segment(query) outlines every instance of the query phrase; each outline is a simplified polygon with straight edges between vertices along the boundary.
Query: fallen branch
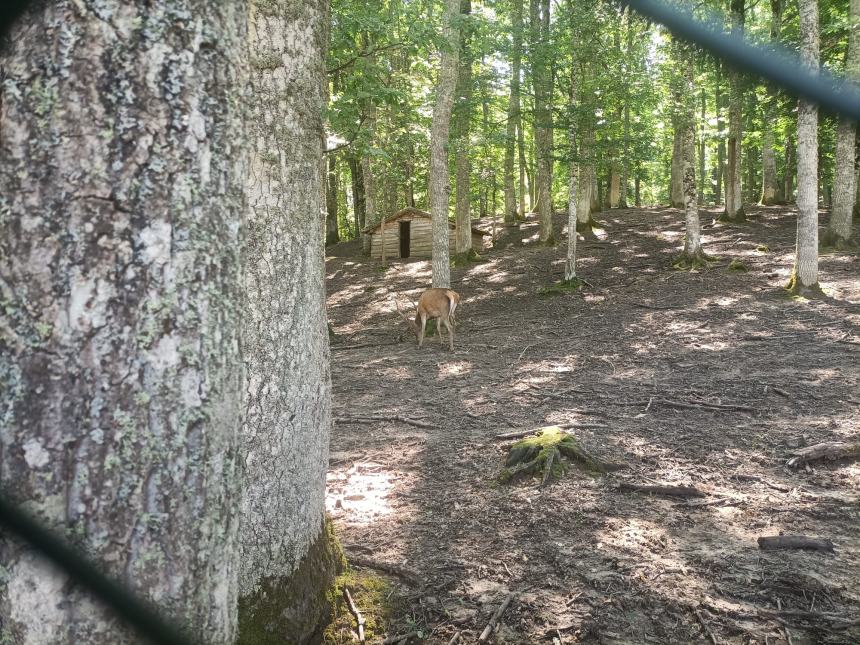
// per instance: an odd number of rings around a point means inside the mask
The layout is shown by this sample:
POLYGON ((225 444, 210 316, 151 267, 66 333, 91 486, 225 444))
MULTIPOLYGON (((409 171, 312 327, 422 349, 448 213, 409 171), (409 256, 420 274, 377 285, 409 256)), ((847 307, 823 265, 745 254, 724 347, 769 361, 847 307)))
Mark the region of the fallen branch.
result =
POLYGON ((773 483, 759 476, 736 473, 730 476, 739 481, 753 481, 761 483, 771 488, 780 492, 787 493, 793 490, 789 487, 773 483))
POLYGON ((386 638, 382 641, 382 645, 393 645, 402 642, 407 642, 411 638, 418 636, 419 632, 415 631, 410 632, 405 634, 399 635, 393 635, 386 638))
POLYGON ((621 492, 634 492, 658 495, 687 498, 700 497, 705 497, 704 493, 693 487, 687 486, 671 486, 639 485, 623 483, 619 485, 617 490, 621 492))
POLYGON ((364 628, 365 620, 364 618, 357 608, 347 587, 344 587, 343 594, 346 600, 350 611, 356 619, 359 643, 365 643, 365 639, 364 628))
POLYGON ((406 424, 415 426, 420 428, 431 429, 436 427, 436 425, 399 415, 388 416, 380 415, 364 415, 366 416, 340 417, 335 418, 335 423, 370 423, 382 421, 397 422, 401 422, 406 424))
POLYGON ((513 600, 515 594, 510 593, 504 600, 500 606, 492 616, 488 624, 484 629, 477 642, 485 642, 489 637, 499 620, 513 600))
POLYGON ((461 639, 461 634, 460 632, 456 632, 453 637, 449 640, 448 645, 456 645, 461 639))
POLYGON ((789 536, 782 535, 778 536, 759 537, 757 541, 760 549, 765 550, 796 549, 801 549, 834 552, 834 545, 830 540, 825 538, 815 538, 804 536, 789 536))
POLYGON ((706 622, 700 610, 696 609, 694 612, 699 622, 708 636, 711 641, 714 645, 719 645, 719 643, 709 626, 706 622))
POLYGON ((415 586, 421 587, 421 583, 417 573, 395 565, 358 555, 348 554, 347 559, 350 564, 354 564, 359 566, 372 569, 393 575, 415 586))
POLYGON ((836 460, 860 458, 860 443, 832 442, 825 442, 802 448, 795 451, 787 462, 787 466, 794 468, 809 462, 821 459, 836 460))
POLYGON ((758 610, 758 614, 764 617, 776 619, 783 618, 795 618, 810 621, 818 621, 836 623, 835 627, 842 629, 860 625, 860 619, 848 618, 833 614, 826 614, 803 610, 781 610, 777 611, 765 610, 758 610))

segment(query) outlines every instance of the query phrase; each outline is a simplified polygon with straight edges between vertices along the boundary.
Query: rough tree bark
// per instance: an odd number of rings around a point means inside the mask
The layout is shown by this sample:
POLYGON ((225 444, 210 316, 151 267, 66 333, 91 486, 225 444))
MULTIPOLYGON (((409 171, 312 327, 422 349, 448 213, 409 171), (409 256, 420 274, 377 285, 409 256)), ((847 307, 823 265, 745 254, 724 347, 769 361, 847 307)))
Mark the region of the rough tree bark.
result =
MULTIPOLYGON (((775 137, 774 130, 776 118, 776 103, 777 93, 775 85, 767 84, 767 96, 765 100, 762 145, 762 189, 760 199, 760 203, 764 205, 772 205, 778 203, 780 191, 776 165, 776 158, 774 148, 775 137)), ((770 0, 771 16, 770 38, 773 43, 779 42, 781 29, 783 6, 783 0, 770 0)))
POLYGON ((725 122, 723 118, 723 107, 721 86, 722 80, 722 71, 723 65, 721 61, 716 62, 715 102, 717 117, 718 141, 716 176, 715 199, 715 205, 719 205, 723 198, 723 187, 725 180, 725 159, 726 155, 725 144, 725 122))
MULTIPOLYGON (((510 95, 507 116, 504 167, 504 200, 505 204, 504 221, 506 226, 514 226, 517 221, 517 196, 514 183, 514 161, 516 141, 517 122, 520 117, 520 83, 522 52, 523 28, 523 0, 514 0, 513 6, 512 31, 513 42, 512 53, 512 63, 510 95)), ((520 170, 521 178, 520 197, 523 198, 522 174, 523 174, 522 164, 520 170)))
POLYGON ((676 60, 683 68, 681 97, 682 95, 681 112, 679 118, 682 137, 683 163, 683 182, 685 222, 685 240, 683 254, 684 260, 694 266, 703 262, 705 258, 701 245, 701 235, 695 175, 695 132, 696 128, 695 109, 695 97, 693 85, 693 65, 694 57, 692 49, 685 45, 676 44, 676 60))
MULTIPOLYGON (((789 289, 799 293, 818 292, 818 283, 818 106, 801 98, 798 103, 798 161, 798 187, 797 204, 798 210, 796 256, 789 289)), ((819 66, 819 24, 817 0, 799 0, 800 32, 800 53, 803 66, 817 74, 819 66)))
POLYGON ((794 199, 794 175, 795 171, 794 148, 794 142, 790 134, 787 134, 785 144, 785 173, 783 179, 783 197, 785 202, 790 204, 794 199))
MULTIPOLYGON (((461 44, 456 94, 456 104, 454 110, 454 118, 455 162, 456 172, 455 183, 455 252, 457 260, 461 262, 467 260, 472 247, 470 205, 471 188, 470 183, 471 166, 470 161, 470 129, 472 90, 472 60, 467 32, 461 35, 461 44)), ((471 12, 471 0, 461 0, 460 13, 467 17, 471 12)))
POLYGON ((328 169, 326 177, 326 232, 325 245, 337 244, 340 240, 338 226, 338 194, 339 190, 336 160, 336 155, 332 153, 328 156, 327 163, 328 169))
POLYGON ((454 23, 460 11, 460 0, 446 0, 442 26, 443 45, 441 53, 440 71, 431 127, 431 154, 429 192, 432 221, 433 248, 432 253, 432 286, 436 288, 450 288, 449 223, 448 219, 450 186, 447 149, 452 111, 458 72, 458 66, 460 34, 454 23))
POLYGON ((360 162, 352 153, 348 157, 348 163, 350 172, 354 220, 356 229, 356 237, 360 237, 365 226, 365 204, 363 175, 360 162))
POLYGON ((572 68, 570 93, 569 97, 570 105, 571 122, 568 127, 568 132, 570 163, 568 189, 569 187, 568 204, 568 244, 565 268, 565 281, 570 282, 576 278, 577 213, 579 180, 579 164, 577 158, 577 126, 576 122, 578 90, 577 85, 578 71, 575 59, 572 68))
MULTIPOLYGON (((362 155, 361 162, 361 172, 363 183, 365 227, 373 225, 380 221, 377 211, 377 194, 375 177, 373 171, 370 154, 362 155)), ((372 145, 375 130, 376 114, 376 108, 372 104, 367 107, 366 127, 368 134, 368 144, 372 145)), ((365 234, 362 239, 363 243, 363 250, 366 256, 371 254, 372 235, 365 234)), ((382 247, 384 253, 384 243, 382 247)))
MULTIPOLYGON (((196 0, 101 2, 59 0, 34 4, 15 27, 0 57, 0 288, 0 488, 101 563, 103 571, 155 603, 208 643, 231 643, 236 637, 241 459, 239 435, 243 387, 240 348, 242 215, 246 176, 242 96, 246 80, 246 3, 218 3, 196 0)), ((73 643, 110 644, 138 642, 117 619, 27 547, 0 538, 0 641, 22 644, 73 643)), ((309 175, 319 177, 319 163, 310 165, 309 175)))
MULTIPOLYGON (((828 227, 823 236, 822 243, 828 246, 851 246, 852 219, 857 191, 856 180, 856 122, 846 118, 840 118, 836 138, 836 175, 833 190, 833 205, 828 227)), ((849 42, 846 57, 846 76, 856 81, 860 81, 860 0, 851 0, 849 10, 849 42)))
MULTIPOLYGON (((726 208, 720 219, 731 222, 741 222, 746 220, 742 198, 742 152, 742 115, 743 91, 741 73, 732 67, 728 71, 730 89, 729 104, 729 129, 727 145, 727 165, 725 179, 726 208)), ((731 0, 732 32, 738 36, 742 36, 744 31, 745 13, 744 0, 731 0)))
POLYGON ((325 592, 335 569, 324 526, 324 498, 330 419, 329 349, 325 312, 323 234, 318 172, 322 151, 325 64, 328 30, 328 0, 251 0, 249 43, 252 64, 249 109, 249 137, 252 149, 248 189, 246 295, 243 347, 248 381, 245 396, 245 489, 241 532, 240 643, 280 643, 288 633, 292 642, 302 643, 312 637, 325 609, 325 592))
MULTIPOLYGON (((674 132, 673 137, 673 151, 672 155, 670 180, 671 184, 671 204, 673 208, 684 208, 683 169, 684 155, 683 144, 683 128, 681 120, 678 115, 673 115, 672 122, 674 132)), ((674 92, 673 106, 679 106, 682 99, 679 92, 674 92)))
POLYGON ((539 228, 539 239, 541 243, 551 245, 555 242, 553 231, 551 186, 552 178, 552 141, 553 133, 551 105, 552 93, 552 73, 550 65, 550 0, 531 0, 531 9, 530 32, 531 37, 530 48, 535 101, 534 122, 536 161, 536 192, 539 228))

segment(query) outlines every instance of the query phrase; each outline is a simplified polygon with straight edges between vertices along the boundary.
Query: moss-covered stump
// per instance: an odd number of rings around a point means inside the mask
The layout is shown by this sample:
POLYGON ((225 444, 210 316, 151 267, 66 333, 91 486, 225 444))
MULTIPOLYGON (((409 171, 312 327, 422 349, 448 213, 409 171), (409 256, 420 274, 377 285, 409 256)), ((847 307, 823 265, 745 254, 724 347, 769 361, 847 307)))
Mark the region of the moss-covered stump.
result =
POLYGON ((325 518, 323 529, 291 576, 264 579, 257 593, 239 599, 239 632, 238 645, 316 645, 324 642, 322 633, 332 618, 332 599, 336 577, 345 569, 346 563, 342 549, 335 535, 330 519, 325 518))
POLYGON ((810 286, 803 286, 798 279, 795 271, 793 271, 788 283, 785 285, 785 291, 792 296, 799 296, 810 299, 815 299, 826 298, 826 295, 823 291, 818 283, 810 286))
POLYGON ((503 483, 513 482, 530 477, 542 477, 542 486, 554 479, 558 479, 566 472, 568 465, 572 464, 589 473, 598 474, 615 469, 613 465, 605 463, 590 454, 581 447, 575 437, 564 431, 559 426, 549 426, 539 430, 536 435, 522 439, 511 447, 500 478, 503 483))
POLYGON ((727 270, 731 272, 738 272, 745 273, 749 271, 749 269, 745 263, 738 259, 734 259, 728 264, 727 270))

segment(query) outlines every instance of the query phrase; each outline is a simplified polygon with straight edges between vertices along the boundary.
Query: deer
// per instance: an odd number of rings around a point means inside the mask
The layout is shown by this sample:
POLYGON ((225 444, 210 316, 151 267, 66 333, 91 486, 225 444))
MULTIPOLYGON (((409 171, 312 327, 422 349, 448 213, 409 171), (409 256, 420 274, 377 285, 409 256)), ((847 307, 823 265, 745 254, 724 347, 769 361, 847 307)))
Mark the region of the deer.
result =
POLYGON ((419 348, 423 345, 426 324, 429 319, 436 319, 440 345, 443 341, 442 336, 442 324, 447 328, 449 339, 449 350, 453 351, 454 330, 452 325, 455 321, 455 312, 460 301, 460 295, 453 290, 441 288, 432 288, 424 291, 415 306, 416 314, 414 321, 404 314, 396 299, 395 304, 401 316, 413 330, 417 337, 419 348))

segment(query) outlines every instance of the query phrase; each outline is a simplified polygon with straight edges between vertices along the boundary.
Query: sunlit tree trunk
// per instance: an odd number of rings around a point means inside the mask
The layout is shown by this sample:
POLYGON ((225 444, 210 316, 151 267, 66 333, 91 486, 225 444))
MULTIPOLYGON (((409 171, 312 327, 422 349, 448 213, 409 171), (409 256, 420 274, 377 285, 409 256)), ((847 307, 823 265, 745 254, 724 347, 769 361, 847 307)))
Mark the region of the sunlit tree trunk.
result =
POLYGON ((329 348, 325 311, 324 262, 320 175, 311 170, 321 164, 325 67, 329 21, 327 0, 252 0, 248 38, 252 55, 267 61, 266 66, 252 69, 249 132, 252 151, 247 214, 248 228, 243 347, 248 380, 244 401, 245 490, 241 532, 240 644, 257 645, 280 643, 286 633, 293 642, 305 643, 325 616, 324 591, 334 578, 336 557, 330 552, 324 524, 324 500, 330 418, 329 348))
MULTIPOLYGON (((853 211, 857 192, 856 179, 856 122, 843 117, 839 121, 836 140, 836 174, 833 192, 833 205, 829 223, 822 240, 825 245, 834 246, 850 244, 853 211)), ((856 81, 860 81, 860 0, 851 0, 849 10, 849 41, 846 59, 846 75, 856 81)))
POLYGON ((790 134, 786 136, 785 149, 785 174, 783 180, 784 189, 783 194, 785 202, 790 202, 794 201, 794 174, 795 170, 794 149, 794 143, 790 134))
MULTIPOLYGON (((246 3, 194 0, 73 2, 32 3, 0 50, 0 314, 0 489, 45 524, 83 549, 108 574, 155 604, 206 643, 232 643, 236 637, 242 464, 239 430, 242 416, 243 369, 241 352, 243 211, 247 172, 242 96, 247 82, 246 3)), ((29 547, 0 530, 0 641, 20 645, 111 644, 140 642, 116 616, 29 547)), ((318 159, 306 171, 319 181, 318 159)))
MULTIPOLYGON (((778 180, 774 147, 775 136, 774 132, 776 119, 776 88, 768 83, 765 102, 762 143, 762 187, 760 203, 764 205, 772 205, 778 202, 780 189, 778 180)), ((780 38, 783 6, 783 0, 770 0, 771 18, 770 37, 772 42, 778 42, 780 38)))
POLYGON ((361 166, 358 159, 351 153, 348 158, 348 162, 350 173, 354 218, 357 238, 362 235, 362 231, 365 226, 365 205, 363 176, 361 166))
MULTIPOLYGON (((455 240, 455 253, 459 261, 465 260, 471 250, 470 181, 471 168, 470 159, 471 148, 470 143, 470 129, 472 90, 472 58, 467 33, 462 33, 454 113, 454 132, 453 136, 456 153, 455 160, 456 171, 455 198, 455 221, 456 225, 455 240)), ((471 13, 471 0, 461 0, 460 8, 462 15, 467 16, 471 13)))
POLYGON ((718 141, 716 175, 715 200, 715 205, 719 205, 723 200, 723 188, 725 181, 725 159, 726 155, 725 144, 726 139, 725 132, 725 122, 723 118, 723 98, 721 88, 723 63, 717 60, 716 67, 715 101, 717 116, 718 141))
MULTIPOLYGON (((504 221, 507 226, 515 225, 517 220, 517 208, 514 172, 514 162, 516 142, 517 122, 520 117, 520 83, 523 33, 523 0, 514 0, 513 4, 512 31, 513 44, 512 49, 512 64, 510 94, 507 115, 504 168, 504 221)), ((521 180, 520 193, 521 200, 523 191, 522 180, 523 169, 521 162, 520 169, 521 180)))
POLYGON ((681 147, 683 154, 683 162, 682 171, 685 219, 685 240, 683 254, 686 262, 694 265, 702 260, 701 236, 695 175, 695 133, 696 129, 695 108, 695 95, 693 86, 694 66, 694 57, 692 48, 684 44, 673 42, 674 59, 682 69, 679 80, 681 102, 679 106, 678 123, 681 136, 681 147))
POLYGON ((332 153, 328 155, 327 163, 328 169, 326 180, 326 245, 336 244, 340 241, 338 226, 338 194, 339 190, 336 160, 336 155, 332 153))
POLYGON ((540 243, 554 244, 551 189, 552 175, 552 74, 550 62, 550 0, 531 0, 531 19, 530 23, 533 83, 535 98, 534 122, 536 163, 536 185, 540 243))
MULTIPOLYGON (((730 89, 729 106, 729 129, 727 147, 727 165, 725 181, 726 199, 726 209, 721 219, 733 222, 740 222, 746 220, 743 208, 742 185, 742 114, 743 92, 741 73, 732 67, 728 71, 730 89)), ((742 36, 744 32, 744 0, 731 0, 731 9, 732 31, 736 36, 742 36)))
POLYGON ((524 219, 526 211, 526 181, 527 167, 523 127, 522 110, 522 106, 517 116, 517 137, 518 159, 519 182, 518 203, 518 219, 524 219))
POLYGON ((447 148, 458 73, 458 66, 460 34, 454 24, 460 11, 460 0, 446 0, 443 19, 442 36, 447 45, 442 50, 439 77, 431 127, 431 159, 429 192, 432 221, 433 248, 432 255, 432 286, 439 288, 450 288, 449 219, 448 221, 450 185, 447 148))
POLYGON ((577 158, 577 125, 575 121, 578 94, 577 81, 578 71, 575 59, 572 66, 570 95, 569 93, 571 121, 568 127, 569 152, 570 158, 568 190, 568 244, 565 268, 565 281, 570 281, 576 278, 577 213, 579 181, 579 164, 577 158))
MULTIPOLYGON (((817 105, 801 98, 798 103, 798 186, 797 205, 798 209, 796 259, 789 287, 796 292, 804 292, 818 289, 818 110, 817 105)), ((819 27, 818 6, 816 0, 799 0, 800 32, 800 53, 803 66, 812 73, 817 73, 819 65, 819 27)))
MULTIPOLYGON (((683 167, 684 160, 683 137, 683 127, 681 121, 676 114, 672 119, 674 131, 673 138, 673 151, 671 165, 671 205, 675 208, 684 208, 683 167)), ((673 105, 678 106, 683 98, 676 92, 673 101, 673 105)))

